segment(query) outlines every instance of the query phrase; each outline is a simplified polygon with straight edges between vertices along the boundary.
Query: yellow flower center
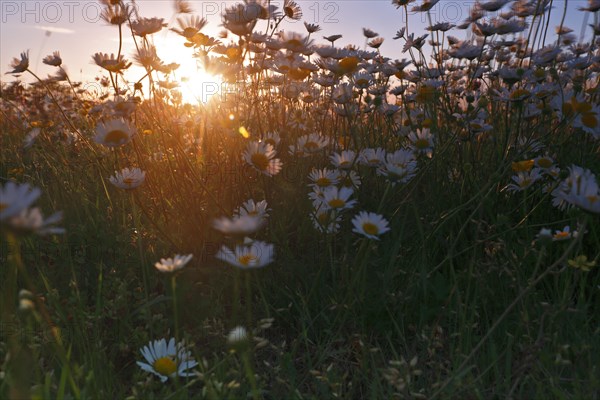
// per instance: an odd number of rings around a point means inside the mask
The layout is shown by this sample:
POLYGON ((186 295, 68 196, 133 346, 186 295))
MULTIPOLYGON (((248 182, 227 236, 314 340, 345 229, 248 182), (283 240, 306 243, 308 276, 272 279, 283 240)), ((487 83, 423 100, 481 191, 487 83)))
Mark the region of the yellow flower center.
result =
POLYGON ((328 213, 321 213, 317 215, 317 221, 322 225, 327 225, 329 222, 329 217, 328 213))
POLYGON ((252 262, 256 260, 257 258, 255 255, 251 254, 247 254, 245 255, 240 255, 242 256, 238 257, 238 261, 241 265, 246 266, 247 266, 252 262))
POLYGON ((161 357, 154 362, 153 365, 154 370, 162 375, 166 376, 170 376, 177 371, 177 365, 171 357, 161 357))
POLYGON ((329 201, 328 204, 331 208, 340 208, 344 207, 346 203, 344 200, 337 198, 329 201))
POLYGON ((135 179, 131 178, 125 178, 124 180, 123 178, 123 183, 128 186, 132 186, 135 181, 135 179))
POLYGON ((598 120, 595 113, 586 113, 584 114, 583 114, 581 119, 583 124, 587 127, 589 128, 593 128, 597 127, 598 123, 598 120))
POLYGON ((425 149, 429 147, 429 141, 426 139, 422 138, 415 141, 415 147, 422 150, 423 149, 425 149))
POLYGON ((513 162, 512 165, 512 170, 515 172, 520 172, 529 171, 533 168, 534 164, 534 160, 523 160, 525 161, 513 162))
POLYGON ((566 117, 570 117, 574 112, 574 108, 572 104, 570 103, 563 103, 562 108, 562 112, 566 117))
POLYGON ((304 146, 305 149, 310 152, 317 150, 318 150, 319 147, 317 143, 313 141, 308 141, 304 146))
POLYGON ((537 160, 537 163, 540 168, 544 168, 545 169, 550 168, 553 164, 552 160, 547 158, 542 158, 537 160))
POLYGON ((568 232, 562 231, 564 232, 557 232, 554 236, 554 237, 556 240, 565 239, 569 237, 570 233, 568 232))
POLYGON ((339 65, 343 73, 346 73, 351 72, 357 68, 358 64, 359 61, 357 57, 356 57, 350 56, 352 57, 346 57, 339 61, 339 65))
POLYGON ((326 187, 331 185, 332 184, 331 180, 325 177, 322 177, 316 180, 316 185, 320 187, 326 187))
POLYGON ((585 197, 589 202, 593 204, 597 201, 600 200, 600 196, 594 195, 589 195, 585 197))
POLYGON ((370 235, 377 235, 379 231, 378 227, 374 224, 370 222, 365 222, 362 226, 364 232, 370 235))
POLYGON ((187 38, 192 38, 198 32, 197 29, 196 29, 192 27, 186 27, 182 32, 183 36, 187 38))
POLYGON ((251 159, 252 164, 258 169, 261 170, 266 170, 269 164, 269 160, 265 154, 261 153, 254 153, 256 154, 252 154, 251 159))
POLYGON ((288 46, 295 48, 301 47, 303 44, 300 40, 296 39, 291 39, 287 41, 288 46))
POLYGON ((294 8, 287 6, 283 8, 284 10, 285 15, 289 18, 293 18, 295 14, 295 12, 294 8))
POLYGON ((520 187, 522 188, 526 188, 530 186, 532 182, 531 179, 527 178, 524 178, 519 184, 520 187))
POLYGON ((517 89, 511 93, 510 98, 511 100, 515 100, 516 101, 521 100, 529 96, 530 94, 530 92, 525 89, 517 89))
POLYGON ((128 134, 124 131, 122 130, 116 129, 107 133, 104 139, 105 142, 108 143, 119 144, 124 142, 128 138, 128 134))
POLYGON ((0 203, 0 211, 2 211, 9 206, 8 205, 7 203, 6 203, 0 203))

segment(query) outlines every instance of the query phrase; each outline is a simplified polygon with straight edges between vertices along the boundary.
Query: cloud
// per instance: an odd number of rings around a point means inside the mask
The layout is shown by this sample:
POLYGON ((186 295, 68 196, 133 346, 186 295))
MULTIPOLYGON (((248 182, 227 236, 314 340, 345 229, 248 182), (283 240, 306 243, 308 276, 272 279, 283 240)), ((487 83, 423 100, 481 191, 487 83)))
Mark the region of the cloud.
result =
POLYGON ((70 29, 57 27, 49 26, 35 26, 35 28, 41 30, 53 33, 71 34, 75 33, 75 31, 70 29))

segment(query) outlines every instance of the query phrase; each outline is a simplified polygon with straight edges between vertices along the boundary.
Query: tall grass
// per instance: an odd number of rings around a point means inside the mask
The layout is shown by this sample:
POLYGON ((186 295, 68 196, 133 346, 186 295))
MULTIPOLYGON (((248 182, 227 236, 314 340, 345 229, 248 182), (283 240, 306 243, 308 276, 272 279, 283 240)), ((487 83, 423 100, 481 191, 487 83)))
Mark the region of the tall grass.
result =
MULTIPOLYGON (((44 210, 63 210, 64 235, 43 235, 40 227, 12 216, 2 219, 2 301, 0 398, 36 398, 253 399, 396 398, 595 398, 600 390, 598 326, 600 238, 596 173, 600 172, 597 23, 588 42, 579 42, 561 28, 556 36, 548 28, 552 1, 508 1, 505 18, 491 18, 492 2, 480 6, 480 20, 464 22, 472 39, 458 40, 430 18, 430 36, 419 41, 406 27, 396 38, 405 43, 404 60, 391 60, 379 52, 379 40, 366 31, 366 49, 316 43, 318 27, 307 25, 307 34, 278 33, 280 24, 300 14, 291 0, 278 13, 266 3, 248 1, 225 10, 222 21, 230 36, 215 39, 200 33, 206 21, 190 19, 184 2, 178 2, 180 22, 171 24, 205 68, 227 84, 228 93, 205 103, 186 105, 169 82, 173 71, 155 55, 150 34, 141 36, 142 27, 165 29, 163 21, 143 20, 126 1, 105 1, 105 19, 120 28, 117 56, 95 58, 107 75, 102 81, 109 94, 97 98, 63 75, 42 80, 29 67, 27 53, 10 67, 37 80, 33 83, 12 82, 2 86, 2 181, 27 182, 43 191, 37 203, 44 210), (139 368, 140 349, 151 341, 172 337, 183 341, 197 363, 192 377, 172 376, 165 382, 139 368), (334 186, 351 188, 352 209, 337 209, 308 177, 316 169, 330 169, 335 180, 320 187, 327 197, 334 186), (224 250, 250 244, 264 251, 239 262, 274 259, 263 268, 234 267, 225 261, 224 250), (378 213, 391 229, 373 239, 361 234, 353 219, 360 210, 378 213), (122 43, 130 33, 136 42, 136 62, 146 69, 144 77, 130 77, 122 43), (259 218, 264 225, 239 236, 214 222, 224 216, 243 222, 259 218), (192 262, 172 273, 160 273, 153 264, 174 254, 193 254, 192 262), (146 172, 139 186, 122 181, 123 190, 108 179, 126 166, 146 172), (240 206, 249 199, 268 202, 267 215, 243 218, 240 206), (121 145, 101 137, 103 124, 121 123, 118 135, 130 133, 121 145), (273 144, 267 161, 248 152, 254 142, 273 144), (382 159, 370 163, 365 150, 380 147, 382 159), (334 154, 349 158, 347 164, 331 161, 334 154), (275 246, 272 255, 259 242, 275 246)), ((412 0, 392 2, 409 21, 412 0)), ((0 212, 13 202, 4 191, 0 212)), ((421 4, 419 10, 429 15, 430 3, 421 4)), ((595 1, 586 6, 597 17, 595 1)))

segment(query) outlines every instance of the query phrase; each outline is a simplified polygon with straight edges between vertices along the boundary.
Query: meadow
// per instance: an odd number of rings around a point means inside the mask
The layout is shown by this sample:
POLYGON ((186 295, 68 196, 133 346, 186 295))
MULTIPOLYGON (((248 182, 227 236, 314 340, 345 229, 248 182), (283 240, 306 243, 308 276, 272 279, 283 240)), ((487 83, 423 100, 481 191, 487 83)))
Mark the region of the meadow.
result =
MULTIPOLYGON (((292 0, 276 6, 264 0, 247 0, 224 9, 220 38, 202 33, 208 21, 194 14, 193 4, 176 0, 174 16, 139 16, 131 0, 101 0, 107 32, 119 39, 114 54, 89 52, 93 62, 104 71, 96 82, 104 91, 91 92, 69 75, 58 50, 42 60, 57 72, 44 79, 31 68, 29 51, 15 56, 9 73, 22 79, 3 81, 1 97, 0 238, 0 399, 597 399, 600 392, 600 29, 598 0, 576 3, 593 20, 580 38, 567 25, 551 26, 549 14, 567 11, 551 0, 490 0, 476 3, 467 19, 459 25, 429 19, 426 35, 417 36, 406 22, 394 38, 382 38, 374 30, 363 28, 365 43, 338 48, 337 35, 322 37, 318 24, 302 23, 303 32, 280 31, 283 20, 302 20, 302 9, 292 0), (159 59, 152 35, 169 30, 193 51, 201 68, 217 82, 221 92, 205 102, 185 102, 175 78, 178 65, 159 59), (384 39, 402 42, 402 53, 385 55, 379 50, 384 39), (124 38, 134 39, 136 54, 122 52, 124 38), (145 68, 142 77, 129 74, 132 64, 145 68)), ((393 0, 388 8, 409 21, 411 12, 427 15, 439 0, 393 0)))

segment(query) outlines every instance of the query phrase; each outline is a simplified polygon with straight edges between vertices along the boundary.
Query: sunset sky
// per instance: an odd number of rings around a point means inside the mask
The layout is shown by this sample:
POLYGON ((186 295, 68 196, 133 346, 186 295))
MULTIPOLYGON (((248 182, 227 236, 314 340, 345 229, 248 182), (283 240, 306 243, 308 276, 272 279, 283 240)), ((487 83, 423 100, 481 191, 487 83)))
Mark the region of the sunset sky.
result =
MULTIPOLYGON (((99 67, 93 64, 91 57, 96 52, 116 53, 118 49, 118 30, 100 19, 101 5, 98 1, 17 1, 1 0, 0 70, 3 82, 15 80, 13 76, 4 74, 9 70, 9 62, 23 51, 30 49, 30 68, 43 77, 54 72, 53 68, 42 63, 43 58, 54 51, 60 51, 63 61, 73 80, 91 83, 101 71, 99 67)), ((301 21, 290 21, 282 25, 282 29, 306 33, 303 22, 319 24, 323 30, 313 35, 317 43, 326 43, 321 37, 340 33, 344 37, 335 43, 339 47, 352 44, 362 47, 366 44, 361 28, 370 28, 386 39, 381 48, 382 54, 391 58, 408 57, 401 52, 403 40, 392 40, 397 30, 405 25, 403 11, 395 8, 389 0, 372 0, 314 1, 298 1, 304 15, 301 21)), ((159 55, 166 63, 175 62, 181 64, 178 78, 197 75, 195 63, 191 56, 191 50, 183 46, 184 39, 164 28, 154 39, 159 55)), ((191 0, 192 5, 196 14, 207 18, 209 24, 202 31, 207 34, 217 36, 221 29, 221 12, 236 2, 191 0)), ((473 2, 464 0, 457 1, 441 0, 431 11, 432 21, 458 23, 465 19, 473 2)), ((172 27, 175 22, 172 0, 137 0, 140 16, 163 18, 172 27)), ((578 34, 585 14, 576 10, 587 2, 569 0, 565 25, 570 26, 578 34)), ((426 22, 426 15, 413 13, 409 17, 409 30, 422 35, 426 22)), ((559 25, 565 2, 558 0, 552 11, 552 27, 559 25)), ((137 80, 143 75, 142 70, 132 67, 128 72, 128 79, 137 80)), ((124 52, 131 61, 133 45, 131 38, 126 37, 124 52)), ((255 30, 264 31, 266 22, 260 20, 255 30)), ((453 36, 462 33, 452 30, 453 36)), ((283 1, 271 3, 282 5, 283 1)), ((418 1, 410 6, 422 3, 418 1)))

